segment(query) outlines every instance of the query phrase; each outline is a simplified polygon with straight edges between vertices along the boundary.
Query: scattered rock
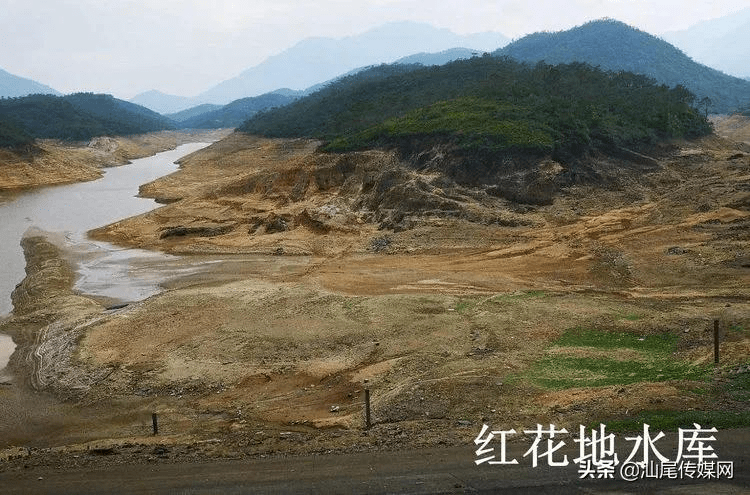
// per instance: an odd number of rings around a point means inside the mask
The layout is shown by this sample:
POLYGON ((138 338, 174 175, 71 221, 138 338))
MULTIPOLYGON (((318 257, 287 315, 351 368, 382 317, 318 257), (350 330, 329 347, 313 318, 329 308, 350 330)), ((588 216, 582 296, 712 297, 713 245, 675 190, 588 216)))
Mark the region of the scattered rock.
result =
POLYGON ((162 456, 166 456, 170 451, 170 449, 166 447, 162 446, 158 446, 153 449, 152 453, 155 455, 162 456))
POLYGON ((391 245, 391 239, 387 236, 381 236, 372 239, 370 243, 370 250, 377 253, 384 251, 391 245))
POLYGON ((114 447, 101 447, 97 448, 94 448, 89 450, 89 454, 92 455, 101 455, 99 456, 113 455, 117 453, 114 447))
POLYGON ((331 231, 332 227, 322 218, 325 215, 314 213, 312 214, 306 209, 295 218, 295 223, 299 225, 303 225, 318 234, 325 234, 331 231))
POLYGON ((289 227, 287 220, 281 216, 276 215, 272 214, 267 220, 265 224, 265 230, 266 234, 269 234, 286 231, 290 228, 289 227))
POLYGON ((670 255, 683 255, 687 253, 688 253, 688 251, 682 248, 677 246, 675 246, 668 248, 665 252, 665 254, 670 255))

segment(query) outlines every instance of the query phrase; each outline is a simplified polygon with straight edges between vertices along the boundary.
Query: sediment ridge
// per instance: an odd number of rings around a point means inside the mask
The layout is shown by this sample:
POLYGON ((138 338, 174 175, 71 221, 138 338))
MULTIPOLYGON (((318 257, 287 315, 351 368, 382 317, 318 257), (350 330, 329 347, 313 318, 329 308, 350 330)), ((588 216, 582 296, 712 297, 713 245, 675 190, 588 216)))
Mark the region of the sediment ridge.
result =
MULTIPOLYGON (((80 368, 70 362, 77 341, 82 334, 84 324, 103 311, 104 307, 93 299, 73 293, 75 276, 72 265, 63 256, 60 248, 52 242, 41 232, 35 232, 22 239, 21 243, 26 261, 26 276, 12 293, 13 311, 12 317, 2 324, 2 331, 12 335, 17 346, 8 366, 18 375, 24 378, 33 389, 44 390, 53 385, 58 389, 68 388, 55 378, 65 376, 70 377, 72 371, 80 368)), ((79 376, 85 376, 90 370, 80 370, 79 376)), ((74 389, 78 384, 69 385, 74 389)))

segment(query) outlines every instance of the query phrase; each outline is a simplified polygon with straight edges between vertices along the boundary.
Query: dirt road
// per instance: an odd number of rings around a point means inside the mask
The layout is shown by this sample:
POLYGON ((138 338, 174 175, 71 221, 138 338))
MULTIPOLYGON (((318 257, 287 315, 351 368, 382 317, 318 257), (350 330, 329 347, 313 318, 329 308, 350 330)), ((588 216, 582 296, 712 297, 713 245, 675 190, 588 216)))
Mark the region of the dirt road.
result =
MULTIPOLYGON (((617 470, 611 479, 582 477, 578 465, 571 462, 580 454, 570 441, 556 453, 553 462, 570 462, 566 467, 549 466, 543 457, 535 468, 529 457, 523 457, 530 444, 510 444, 506 458, 518 460, 516 465, 476 465, 475 444, 459 447, 341 455, 288 457, 203 463, 187 462, 170 463, 161 458, 168 454, 155 455, 148 464, 130 465, 99 468, 94 467, 65 469, 32 468, 0 473, 0 483, 5 493, 75 493, 79 494, 160 493, 238 493, 274 494, 279 493, 340 494, 366 493, 371 494, 404 493, 414 494, 485 493, 604 494, 657 493, 691 495, 716 494, 737 495, 747 493, 750 488, 750 432, 746 430, 719 431, 713 444, 721 462, 732 462, 732 475, 714 479, 693 478, 677 475, 673 480, 664 475, 625 481, 617 470)), ((623 461, 629 456, 632 444, 628 443, 616 452, 623 461)), ((676 447, 674 435, 658 442, 660 447, 669 443, 670 449, 676 447)))

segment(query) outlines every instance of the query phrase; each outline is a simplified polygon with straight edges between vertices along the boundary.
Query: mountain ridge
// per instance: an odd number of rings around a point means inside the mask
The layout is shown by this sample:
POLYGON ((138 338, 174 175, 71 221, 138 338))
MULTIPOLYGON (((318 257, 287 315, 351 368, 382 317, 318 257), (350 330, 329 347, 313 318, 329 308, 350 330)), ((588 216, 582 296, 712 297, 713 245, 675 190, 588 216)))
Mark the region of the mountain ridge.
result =
MULTIPOLYGON (((491 36, 485 33, 464 36, 456 34, 445 28, 437 28, 428 24, 403 21, 385 24, 360 34, 338 39, 321 37, 302 40, 290 48, 279 53, 200 94, 197 98, 206 102, 226 103, 240 97, 259 95, 283 87, 301 90, 329 80, 354 69, 380 63, 389 63, 418 52, 436 52, 466 45, 471 42, 492 43, 491 36)), ((497 32, 495 39, 498 48, 510 40, 497 32)), ((488 47, 477 46, 472 48, 479 51, 488 47)))
MULTIPOLYGON (((185 102, 195 103, 195 98, 178 97, 153 90, 137 96, 130 101, 154 110, 176 121, 181 127, 194 123, 198 123, 198 128, 206 128, 208 120, 215 120, 215 124, 208 128, 230 127, 237 126, 249 118, 255 113, 270 107, 254 108, 241 119, 236 110, 244 105, 241 101, 265 97, 267 101, 270 94, 289 98, 288 103, 294 100, 311 94, 341 79, 372 68, 377 65, 356 68, 329 80, 312 86, 302 90, 294 90, 287 88, 281 88, 262 95, 251 97, 240 98, 225 105, 219 105, 206 103, 198 104, 176 112, 159 112, 158 108, 169 108, 169 101, 165 101, 163 105, 159 103, 158 94, 177 101, 181 99, 185 102), (218 117, 222 112, 234 113, 231 118, 218 117), (223 112, 221 107, 233 106, 236 107, 223 112), (214 115, 208 117, 209 112, 214 115)), ((467 59, 478 55, 479 51, 466 48, 454 48, 434 53, 421 52, 398 59, 392 64, 413 65, 440 65, 461 59, 467 59)), ((282 103, 277 99, 272 106, 277 106, 282 103)))
POLYGON ((278 92, 272 92, 259 96, 242 98, 215 109, 197 114, 178 122, 178 128, 204 129, 235 128, 259 112, 285 105, 297 99, 299 95, 285 94, 278 92))
POLYGON ((662 38, 683 50, 688 55, 698 62, 704 64, 733 76, 750 80, 750 68, 747 63, 750 58, 750 7, 729 15, 701 22, 682 30, 663 33, 662 38))
POLYGON ((0 97, 21 97, 33 94, 51 94, 59 96, 60 92, 48 86, 34 80, 15 75, 1 68, 0 69, 0 97))
POLYGON ((163 115, 176 113, 190 108, 201 104, 194 102, 194 98, 169 94, 156 90, 150 90, 139 94, 127 101, 146 107, 163 115))
POLYGON ((394 62, 402 58, 421 53, 436 53, 461 47, 478 52, 493 50, 510 42, 509 38, 499 33, 490 32, 459 35, 445 28, 437 28, 428 24, 404 21, 385 24, 359 34, 340 38, 318 37, 307 38, 228 79, 221 82, 193 97, 169 95, 156 90, 146 91, 129 100, 162 113, 175 113, 204 103, 227 104, 242 98, 258 96, 285 88, 296 91, 305 91, 312 87, 326 83, 352 71, 378 64, 394 62))
POLYGON ((582 62, 611 71, 627 71, 648 76, 660 83, 670 86, 683 85, 695 94, 698 99, 709 98, 711 112, 724 113, 743 106, 750 102, 750 85, 745 80, 730 76, 694 61, 676 47, 657 37, 616 20, 605 19, 589 22, 565 31, 533 33, 493 52, 494 56, 506 56, 528 63, 544 62, 551 64, 582 62))
POLYGON ((59 139, 71 141, 81 141, 100 136, 131 135, 171 129, 175 127, 171 120, 151 110, 106 94, 76 93, 71 95, 61 96, 39 94, 0 100, 0 146, 13 148, 32 144, 34 139, 45 138, 59 139))

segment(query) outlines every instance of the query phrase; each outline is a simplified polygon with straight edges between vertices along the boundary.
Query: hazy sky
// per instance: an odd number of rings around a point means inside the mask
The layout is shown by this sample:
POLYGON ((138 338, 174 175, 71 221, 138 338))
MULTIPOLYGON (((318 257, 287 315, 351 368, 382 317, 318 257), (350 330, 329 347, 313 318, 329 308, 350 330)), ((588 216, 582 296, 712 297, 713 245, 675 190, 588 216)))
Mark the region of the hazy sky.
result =
POLYGON ((567 29, 593 19, 608 17, 620 20, 653 34, 683 29, 703 20, 724 16, 748 7, 748 0, 465 0, 448 2, 439 0, 13 0, 0 0, 0 67, 14 74, 34 79, 63 92, 84 91, 107 92, 126 99, 151 88, 191 97, 221 81, 225 80, 308 37, 319 36, 338 38, 360 33, 389 21, 408 20, 424 22, 462 34, 493 31, 515 38, 537 31, 567 29))

